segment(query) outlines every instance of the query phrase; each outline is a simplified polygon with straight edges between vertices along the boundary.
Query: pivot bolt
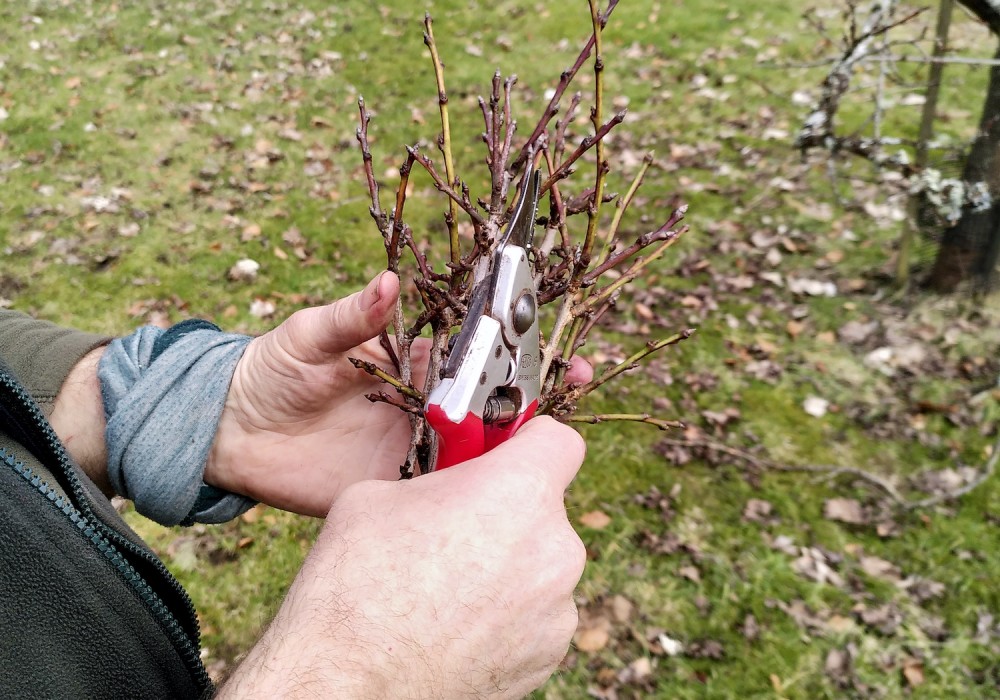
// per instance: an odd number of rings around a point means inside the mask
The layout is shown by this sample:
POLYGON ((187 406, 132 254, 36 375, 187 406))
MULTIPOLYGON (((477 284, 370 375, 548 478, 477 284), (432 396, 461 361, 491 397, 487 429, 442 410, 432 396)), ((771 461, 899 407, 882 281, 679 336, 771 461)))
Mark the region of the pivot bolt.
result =
POLYGON ((532 327, 535 321, 536 315, 536 304, 534 295, 526 291, 516 300, 513 310, 513 328, 518 334, 522 334, 532 327))

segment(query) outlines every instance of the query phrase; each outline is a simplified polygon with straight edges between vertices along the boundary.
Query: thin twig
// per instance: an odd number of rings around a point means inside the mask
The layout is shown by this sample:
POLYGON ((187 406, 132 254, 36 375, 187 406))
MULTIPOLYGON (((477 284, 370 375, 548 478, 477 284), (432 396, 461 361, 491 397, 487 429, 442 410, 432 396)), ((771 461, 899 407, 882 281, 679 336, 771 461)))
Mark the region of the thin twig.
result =
MULTIPOLYGON (((618 294, 622 288, 633 280, 652 262, 657 259, 687 230, 686 226, 676 230, 665 230, 666 224, 658 230, 641 235, 633 245, 610 258, 592 271, 584 275, 578 284, 585 285, 593 284, 601 274, 630 258, 633 254, 657 241, 663 242, 645 258, 636 258, 630 267, 616 280, 607 286, 589 294, 584 289, 572 296, 581 299, 573 310, 573 322, 567 333, 562 357, 569 358, 582 345, 586 337, 583 331, 593 327, 593 323, 587 323, 586 314, 618 294)), ((686 205, 676 209, 667 223, 671 225, 679 220, 687 210, 686 205)), ((571 290, 576 280, 571 280, 571 290)))
POLYGON ((643 162, 624 196, 616 202, 616 207, 612 222, 604 234, 600 236, 603 249, 598 258, 599 263, 605 261, 612 252, 619 226, 624 215, 631 203, 654 159, 654 154, 650 152, 643 157, 643 162))
POLYGON ((695 329, 687 329, 662 340, 647 343, 642 349, 634 353, 622 362, 607 370, 598 377, 587 383, 569 390, 565 395, 568 401, 574 402, 592 392, 615 377, 629 370, 637 367, 639 361, 661 349, 681 342, 689 338, 695 333, 695 329))
POLYGON ((616 306, 618 295, 617 293, 612 295, 600 306, 596 310, 592 309, 588 309, 584 315, 585 321, 577 336, 574 348, 574 353, 583 343, 589 335, 592 330, 608 311, 616 306))
POLYGON ((391 396, 387 392, 379 392, 366 394, 365 397, 372 402, 383 402, 395 407, 409 414, 417 416, 422 416, 423 412, 420 406, 416 406, 391 396))
MULTIPOLYGON (((597 7, 597 0, 588 0, 592 19, 593 44, 595 51, 594 69, 595 77, 595 102, 591 112, 591 122, 595 132, 593 136, 586 137, 572 154, 551 174, 541 189, 545 191, 571 172, 571 165, 585 152, 596 144, 596 167, 594 191, 592 203, 588 210, 588 225, 583 244, 574 253, 565 299, 559 311, 550 341, 549 352, 543 357, 542 368, 544 377, 552 363, 552 358, 562 344, 562 359, 568 361, 572 356, 576 338, 583 322, 580 318, 578 299, 583 277, 589 265, 600 216, 607 165, 604 159, 604 138, 616 124, 624 120, 625 112, 621 111, 606 124, 602 124, 604 60, 602 50, 602 16, 597 7), (570 331, 569 336, 564 342, 562 336, 568 327, 570 331)), ((557 367, 553 384, 560 383, 565 373, 565 363, 557 367)), ((609 3, 609 13, 613 6, 609 3)))
POLYGON ((356 131, 356 137, 362 149, 362 156, 365 174, 371 200, 370 213, 383 237, 387 242, 389 238, 388 224, 387 219, 381 208, 379 200, 379 188, 373 172, 372 157, 368 140, 368 126, 372 116, 366 109, 363 97, 359 97, 358 102, 360 117, 360 123, 356 131))
POLYGON ((627 421, 644 423, 655 426, 661 430, 682 429, 686 427, 685 423, 679 421, 660 419, 654 417, 647 413, 640 414, 607 414, 573 415, 561 417, 561 421, 593 424, 597 424, 612 421, 627 421))
POLYGON ((569 176, 573 171, 572 165, 584 154, 596 145, 602 143, 603 139, 612 129, 623 121, 627 112, 623 110, 614 115, 609 121, 599 126, 595 134, 583 138, 577 147, 542 184, 540 190, 542 194, 548 191, 554 183, 569 176))
POLYGON ((400 243, 400 237, 404 229, 402 218, 405 203, 409 177, 414 160, 413 155, 409 154, 399 170, 400 176, 400 182, 397 189, 396 204, 392 213, 391 234, 386 243, 386 247, 388 258, 388 269, 398 274, 399 253, 401 248, 400 243))
MULTIPOLYGON (((571 245, 569 232, 566 222, 566 216, 565 209, 558 186, 554 185, 551 190, 550 197, 550 204, 549 227, 558 229, 562 246, 564 250, 568 250, 571 245)), ((550 175, 556 170, 552 159, 552 155, 547 148, 542 148, 542 155, 545 160, 550 175)))
POLYGON ((668 220, 658 229, 641 235, 628 247, 611 255, 606 256, 603 262, 589 271, 584 275, 583 282, 585 286, 591 284, 607 271, 618 266, 640 251, 657 241, 677 237, 680 232, 672 228, 686 215, 688 208, 686 204, 675 209, 668 220))
POLYGON ((846 475, 858 478, 874 486, 884 493, 899 507, 904 510, 914 510, 934 506, 966 495, 987 481, 995 472, 1000 455, 1000 434, 993 445, 991 454, 978 476, 967 484, 959 488, 922 499, 911 500, 902 495, 896 487, 885 478, 859 468, 834 465, 792 465, 781 463, 705 438, 694 439, 672 438, 663 438, 661 444, 681 447, 710 449, 731 456, 759 469, 780 472, 798 472, 822 474, 826 480, 846 475))
MULTIPOLYGON (((585 271, 589 266, 591 254, 596 238, 607 171, 604 150, 605 145, 603 137, 597 136, 602 128, 603 102, 604 64, 602 34, 603 25, 596 0, 589 0, 592 19, 595 53, 594 67, 595 81, 594 95, 595 101, 591 111, 591 121, 595 131, 596 147, 596 170, 593 203, 588 213, 588 225, 580 256, 580 267, 585 271)), ((623 119, 625 113, 619 112, 623 119)))
POLYGON ((413 399, 422 403, 424 400, 424 394, 412 387, 405 384, 398 378, 391 375, 378 367, 374 363, 357 358, 353 358, 349 357, 348 359, 356 368, 360 369, 392 386, 403 395, 413 399))
POLYGON ((579 310, 587 307, 592 308, 605 300, 612 294, 633 280, 651 263, 657 259, 682 235, 689 229, 686 225, 679 229, 670 231, 664 239, 648 256, 636 258, 627 271, 619 278, 605 287, 592 293, 589 297, 578 305, 579 310))
POLYGON ((552 150, 555 160, 560 160, 565 150, 567 129, 574 119, 582 98, 582 92, 576 91, 571 99, 570 104, 562 118, 556 122, 555 131, 552 150))
MULTIPOLYGON (((558 111, 558 105, 565 91, 589 56, 596 42, 596 37, 592 34, 587 43, 581 51, 573 65, 562 73, 558 84, 541 118, 522 148, 511 163, 510 168, 513 173, 527 158, 529 145, 535 142, 546 129, 549 122, 558 111)), ((600 18, 600 28, 606 26, 608 19, 618 3, 618 0, 610 0, 607 8, 600 18)))
MULTIPOLYGON (((425 28, 424 41, 428 48, 432 59, 438 94, 438 99, 441 127, 441 138, 439 144, 444 158, 446 178, 449 185, 453 186, 455 182, 455 172, 451 144, 451 137, 448 107, 448 99, 444 79, 444 70, 433 35, 431 15, 425 12, 424 24, 425 28)), ((446 218, 448 223, 449 231, 450 258, 453 263, 457 263, 461 256, 460 244, 458 234, 456 200, 452 199, 449 204, 449 214, 446 218)))
MULTIPOLYGON (((398 374, 402 375, 402 370, 399 358, 389 339, 388 330, 383 330, 379 335, 379 342, 380 346, 389 358, 392 363, 394 368, 398 374)), ((407 382, 407 379, 401 376, 404 382, 407 382)))
MULTIPOLYGON (((432 161, 415 147, 407 146, 406 149, 414 158, 430 175, 437 189, 445 194, 468 214, 473 221, 473 225, 481 227, 485 225, 486 221, 467 197, 463 198, 446 182, 442 178, 435 168, 432 161)), ((457 264, 459 260, 452 260, 453 264, 457 264)))

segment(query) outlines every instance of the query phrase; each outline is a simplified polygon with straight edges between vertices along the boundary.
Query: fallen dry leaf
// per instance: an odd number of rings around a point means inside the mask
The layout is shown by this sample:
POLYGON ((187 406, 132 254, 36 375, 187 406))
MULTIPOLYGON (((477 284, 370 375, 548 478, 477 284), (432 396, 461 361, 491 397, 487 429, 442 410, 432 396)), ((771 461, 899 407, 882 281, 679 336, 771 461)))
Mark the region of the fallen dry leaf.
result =
POLYGON ((240 520, 247 523, 254 523, 258 521, 261 515, 267 508, 267 506, 263 504, 258 504, 241 515, 240 520))
POLYGON ((579 522, 586 527, 597 530, 607 527, 611 522, 611 517, 602 511, 598 510, 594 510, 586 513, 579 517, 579 522))
POLYGON ((611 611, 616 622, 620 623, 624 623, 629 621, 633 614, 634 606, 630 600, 621 594, 617 594, 610 600, 611 611))
POLYGON ((656 640, 659 644, 663 652, 667 656, 675 656, 681 653, 684 649, 684 644, 680 641, 669 636, 665 633, 662 633, 657 636, 656 640))
POLYGON ((846 523, 859 525, 867 523, 867 519, 864 514, 861 504, 855 499, 843 498, 833 498, 826 501, 824 505, 824 517, 827 519, 846 523))
POLYGON ((706 658, 714 660, 720 660, 725 657, 725 651, 722 643, 717 640, 710 639, 692 641, 685 649, 685 655, 690 658, 706 658))
POLYGON ((901 577, 900 569, 894 564, 884 559, 874 556, 863 556, 860 560, 860 564, 863 571, 870 576, 878 578, 882 578, 891 581, 899 581, 901 577))
POLYGON ((604 626, 587 628, 578 631, 574 637, 574 644, 578 650, 589 653, 595 653, 605 648, 610 640, 610 636, 609 632, 604 626))
POLYGON ((875 630, 881 634, 888 636, 892 635, 896 632, 903 620, 903 615, 899 608, 893 603, 887 603, 876 607, 860 610, 859 615, 861 622, 866 626, 875 630))
POLYGON ((772 687, 777 694, 781 695, 783 692, 783 684, 781 678, 777 674, 771 673, 769 677, 772 687))
POLYGON ((770 517, 773 509, 772 504, 768 501, 760 499, 752 498, 747 501, 742 516, 744 521, 759 523, 766 523, 771 521, 770 517))
POLYGON ((249 224, 243 228, 241 235, 241 239, 243 242, 247 242, 261 236, 261 227, 256 224, 249 224))
POLYGON ((831 632, 838 633, 844 633, 852 630, 857 626, 853 619, 842 615, 834 614, 826 621, 826 626, 831 632))
POLYGON ((866 323, 853 320, 844 324, 837 332, 837 334, 841 341, 850 344, 861 344, 876 331, 879 325, 877 321, 873 321, 866 323))
POLYGON ((903 666, 902 672, 907 684, 911 687, 916 687, 923 684, 925 680, 923 666, 922 662, 914 659, 908 659, 903 666))
POLYGON ((683 566, 678 569, 678 575, 695 583, 699 583, 701 580, 699 568, 691 565, 683 566))
POLYGON ((820 280, 804 278, 788 278, 787 283, 789 288, 793 293, 814 296, 834 297, 837 293, 836 285, 832 282, 820 280))
POLYGON ((797 573, 820 584, 827 583, 837 587, 843 586, 844 582, 839 573, 831 566, 831 562, 824 551, 817 547, 802 547, 800 556, 792 564, 792 569, 797 573))
POLYGON ((846 648, 842 649, 831 649, 828 653, 824 665, 824 670, 827 676, 840 688, 849 688, 853 683, 853 650, 850 645, 846 648))
POLYGON ((618 681, 624 684, 632 683, 633 684, 640 683, 652 674, 653 668, 651 660, 647 657, 643 656, 630 663, 626 668, 619 672, 617 677, 618 681))

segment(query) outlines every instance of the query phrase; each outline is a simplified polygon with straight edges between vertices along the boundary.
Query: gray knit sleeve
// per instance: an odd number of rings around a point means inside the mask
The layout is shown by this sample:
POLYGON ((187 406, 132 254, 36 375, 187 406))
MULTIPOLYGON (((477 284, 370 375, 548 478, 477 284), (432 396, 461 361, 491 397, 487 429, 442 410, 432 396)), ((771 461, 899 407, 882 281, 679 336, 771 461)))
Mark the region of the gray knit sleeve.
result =
POLYGON ((129 336, 113 341, 102 356, 98 371, 107 423, 108 475, 116 492, 134 501, 137 511, 162 524, 219 523, 233 518, 251 508, 256 501, 203 484, 204 470, 236 365, 251 339, 247 336, 224 333, 206 321, 184 321, 168 330, 145 326, 129 336))

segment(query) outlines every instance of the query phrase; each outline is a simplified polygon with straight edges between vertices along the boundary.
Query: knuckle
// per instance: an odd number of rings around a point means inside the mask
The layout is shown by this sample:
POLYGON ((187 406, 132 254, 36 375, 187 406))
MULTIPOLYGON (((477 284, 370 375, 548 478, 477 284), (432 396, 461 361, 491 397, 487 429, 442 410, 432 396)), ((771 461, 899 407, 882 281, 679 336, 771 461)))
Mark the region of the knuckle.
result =
POLYGON ((559 456, 569 462, 581 463, 585 457, 586 449, 586 444, 580 433, 570 426, 560 422, 549 416, 543 416, 534 420, 544 420, 539 426, 545 429, 548 433, 548 442, 549 451, 559 456), (559 448, 553 451, 554 446, 559 448))
POLYGON ((568 631, 567 638, 567 646, 572 638, 579 626, 580 616, 578 606, 571 596, 567 603, 564 615, 565 625, 568 631))
POLYGON ((566 523, 550 535, 549 541, 549 560, 556 563, 556 574, 558 585, 567 593, 571 592, 579 581, 583 573, 587 559, 587 553, 586 546, 570 525, 566 523))
POLYGON ((586 545, 571 527, 570 529, 572 536, 567 538, 568 539, 566 556, 572 572, 572 576, 577 583, 582 576, 587 562, 588 556, 586 545))
POLYGON ((582 462, 586 455, 586 442, 580 433, 568 425, 560 424, 565 431, 567 444, 567 448, 579 462, 582 462))
POLYGON ((552 658, 556 666, 564 658, 578 629, 580 617, 578 608, 571 596, 560 607, 553 622, 552 629, 552 658))

